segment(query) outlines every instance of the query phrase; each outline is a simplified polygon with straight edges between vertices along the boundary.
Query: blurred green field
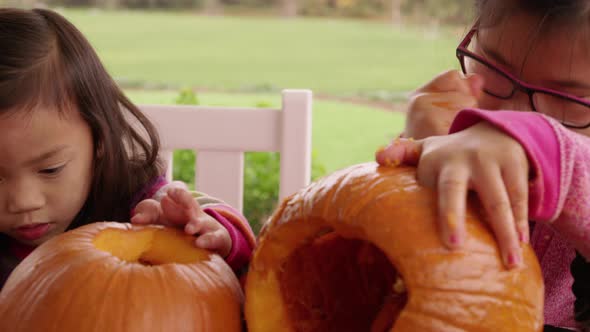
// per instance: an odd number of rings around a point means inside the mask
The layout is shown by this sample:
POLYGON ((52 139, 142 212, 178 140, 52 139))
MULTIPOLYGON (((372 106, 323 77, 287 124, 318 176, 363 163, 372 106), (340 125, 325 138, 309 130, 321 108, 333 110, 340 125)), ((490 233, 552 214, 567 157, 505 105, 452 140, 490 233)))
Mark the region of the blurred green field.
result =
MULTIPOLYGON (((390 101, 417 87, 442 70, 457 67, 454 48, 464 29, 442 28, 436 31, 426 27, 411 27, 395 28, 383 23, 368 21, 302 18, 290 20, 271 17, 210 17, 191 13, 134 11, 104 11, 93 9, 68 9, 62 11, 90 40, 111 73, 127 90, 131 98, 138 103, 174 103, 180 89, 187 87, 200 89, 199 97, 201 105, 255 106, 259 104, 279 105, 280 90, 284 88, 304 88, 313 90, 315 95, 376 97, 381 100, 390 101), (168 90, 150 91, 134 90, 132 86, 169 88, 168 90)), ((356 163, 372 160, 375 149, 399 133, 403 126, 403 114, 389 112, 365 106, 316 98, 314 102, 312 145, 318 160, 329 172, 356 163)))
MULTIPOLYGON (((464 30, 445 28, 435 31, 427 27, 394 28, 383 23, 364 21, 304 18, 289 20, 270 17, 210 17, 188 13, 132 11, 107 12, 98 10, 69 9, 62 12, 89 38, 110 72, 125 89, 129 97, 137 104, 174 104, 181 90, 187 88, 198 91, 199 104, 217 106, 249 106, 280 107, 280 89, 291 88, 305 88, 314 91, 312 145, 315 165, 329 173, 349 165, 374 160, 374 151, 400 133, 404 123, 404 114, 373 107, 370 103, 354 103, 338 101, 340 97, 352 97, 356 100, 376 100, 387 105, 393 101, 397 110, 403 107, 404 95, 443 70, 457 67, 453 49, 464 30)), ((250 154, 252 163, 246 175, 245 214, 256 230, 272 210, 276 201, 278 178, 269 173, 278 164, 270 157, 250 154)), ((179 175, 192 170, 195 158, 184 151, 176 155, 179 175)), ((191 180, 191 174, 180 177, 191 180)))
MULTIPOLYGON (((312 135, 312 147, 317 156, 317 160, 330 172, 353 164, 373 160, 375 150, 380 146, 385 144, 403 129, 404 117, 402 113, 377 110, 368 107, 338 102, 315 100, 313 104, 312 135)), ((263 104, 273 107, 280 107, 280 96, 276 94, 239 94, 206 93, 198 95, 200 104, 216 106, 255 106, 263 104)), ((179 94, 174 91, 147 91, 127 90, 127 94, 135 103, 166 104, 173 104, 179 94)))
POLYGON ((252 91, 275 91, 285 88, 309 88, 318 93, 354 96, 411 90, 420 85, 442 70, 457 67, 453 51, 464 29, 441 28, 436 31, 428 27, 413 27, 395 28, 384 23, 365 21, 303 18, 291 20, 268 17, 210 17, 188 13, 166 12, 126 11, 107 12, 94 9, 69 10, 61 11, 89 38, 110 71, 122 83, 162 84, 177 87, 205 87, 210 89, 252 91))

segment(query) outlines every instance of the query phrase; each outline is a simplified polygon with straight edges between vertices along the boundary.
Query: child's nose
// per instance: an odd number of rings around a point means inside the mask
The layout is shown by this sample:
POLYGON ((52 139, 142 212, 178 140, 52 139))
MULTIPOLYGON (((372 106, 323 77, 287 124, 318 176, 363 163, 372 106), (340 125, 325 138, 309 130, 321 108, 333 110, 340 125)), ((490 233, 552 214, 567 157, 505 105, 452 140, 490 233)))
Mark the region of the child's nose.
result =
POLYGON ((41 190, 31 183, 28 184, 23 181, 19 183, 14 183, 9 190, 7 206, 8 212, 15 214, 24 213, 40 209, 45 204, 45 200, 41 190))

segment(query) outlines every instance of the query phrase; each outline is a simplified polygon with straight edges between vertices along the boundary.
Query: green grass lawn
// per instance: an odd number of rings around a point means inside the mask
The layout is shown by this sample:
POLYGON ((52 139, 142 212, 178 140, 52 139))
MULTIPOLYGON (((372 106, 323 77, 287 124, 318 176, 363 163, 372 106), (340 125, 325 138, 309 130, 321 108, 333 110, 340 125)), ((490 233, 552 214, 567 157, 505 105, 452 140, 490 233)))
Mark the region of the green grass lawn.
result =
MULTIPOLYGON (((197 87, 215 91, 237 90, 255 92, 250 94, 205 92, 198 95, 202 105, 255 106, 261 103, 279 107, 279 90, 283 88, 311 88, 315 94, 360 95, 365 93, 384 94, 412 90, 446 68, 455 67, 454 48, 463 30, 444 28, 435 36, 425 28, 416 27, 394 28, 383 23, 361 21, 305 18, 286 20, 270 17, 209 17, 187 13, 127 11, 108 12, 96 10, 68 10, 63 13, 88 36, 111 73, 121 82, 142 82, 144 86, 162 84, 174 87, 174 92, 161 92, 128 90, 133 100, 139 103, 173 103, 181 87, 197 87)), ((399 133, 403 125, 403 115, 346 103, 328 101, 315 98, 314 103, 313 126, 313 147, 318 159, 329 172, 356 163, 372 160, 375 149, 399 133)))
MULTIPOLYGON (((122 84, 133 101, 140 104, 174 104, 181 88, 187 87, 198 88, 200 105, 280 107, 280 90, 284 88, 310 88, 316 95, 365 96, 370 95, 397 96, 422 84, 444 68, 456 67, 453 50, 460 33, 445 28, 437 38, 418 28, 396 29, 381 23, 346 20, 311 19, 284 20, 267 17, 208 17, 191 14, 156 12, 107 12, 92 10, 66 10, 65 15, 88 36, 112 75, 122 84), (145 88, 150 85, 172 87, 172 90, 129 90, 134 83, 145 88)), ((328 173, 350 165, 373 160, 375 149, 385 144, 402 130, 405 115, 398 112, 389 112, 355 104, 314 98, 312 144, 316 163, 324 167, 328 173)), ((256 190, 246 188, 245 211, 255 230, 272 208, 272 189, 261 186, 261 182, 255 179, 256 190)))
MULTIPOLYGON (((326 171, 330 172, 357 163, 373 160, 375 150, 380 146, 385 144, 402 130, 404 121, 403 114, 395 112, 386 112, 362 106, 345 103, 319 100, 315 100, 313 104, 312 135, 312 146, 319 162, 326 167, 326 171)), ((203 93, 198 95, 200 104, 216 106, 256 106, 260 104, 266 104, 272 107, 280 107, 279 94, 239 94, 203 93)), ((178 96, 177 92, 140 91, 132 90, 126 93, 135 103, 166 104, 173 104, 178 96)))
POLYGON ((453 51, 464 29, 442 28, 435 37, 427 28, 412 27, 394 28, 384 23, 347 20, 315 19, 303 18, 290 20, 268 17, 209 17, 187 13, 147 12, 131 11, 106 12, 97 10, 69 10, 63 13, 88 37, 111 72, 121 82, 147 82, 153 84, 169 84, 176 87, 204 87, 223 90, 277 91, 283 88, 309 88, 316 92, 343 95, 365 95, 369 93, 412 90, 444 69, 458 67, 453 51))

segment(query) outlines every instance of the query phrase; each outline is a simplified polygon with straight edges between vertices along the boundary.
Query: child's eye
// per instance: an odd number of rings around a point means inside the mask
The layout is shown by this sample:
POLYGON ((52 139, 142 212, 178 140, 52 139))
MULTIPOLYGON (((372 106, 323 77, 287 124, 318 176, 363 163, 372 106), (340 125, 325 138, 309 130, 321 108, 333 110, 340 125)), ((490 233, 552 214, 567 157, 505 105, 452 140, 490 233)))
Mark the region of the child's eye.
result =
POLYGON ((61 166, 51 168, 43 169, 38 172, 44 175, 48 175, 50 176, 52 175, 56 175, 60 173, 62 169, 66 166, 65 165, 61 165, 61 166))

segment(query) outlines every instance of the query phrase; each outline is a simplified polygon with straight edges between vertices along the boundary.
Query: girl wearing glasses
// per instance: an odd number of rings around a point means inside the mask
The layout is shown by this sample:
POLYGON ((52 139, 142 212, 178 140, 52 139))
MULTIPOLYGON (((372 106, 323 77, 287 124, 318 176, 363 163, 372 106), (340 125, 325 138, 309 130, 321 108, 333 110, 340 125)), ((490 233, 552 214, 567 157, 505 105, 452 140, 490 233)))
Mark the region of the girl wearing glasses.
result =
POLYGON ((590 280, 590 269, 585 259, 590 259, 590 129, 590 0, 476 0, 477 21, 456 49, 461 71, 447 71, 414 92, 409 105, 406 127, 402 138, 376 153, 376 159, 381 164, 398 163, 417 164, 419 181, 424 185, 437 188, 439 194, 438 211, 442 240, 452 249, 459 249, 465 240, 464 217, 467 193, 470 189, 477 193, 489 217, 489 224, 495 235, 505 264, 509 268, 516 268, 522 263, 520 242, 530 242, 536 253, 542 268, 545 284, 545 320, 548 332, 558 327, 570 329, 590 327, 589 292, 580 280, 590 280))

